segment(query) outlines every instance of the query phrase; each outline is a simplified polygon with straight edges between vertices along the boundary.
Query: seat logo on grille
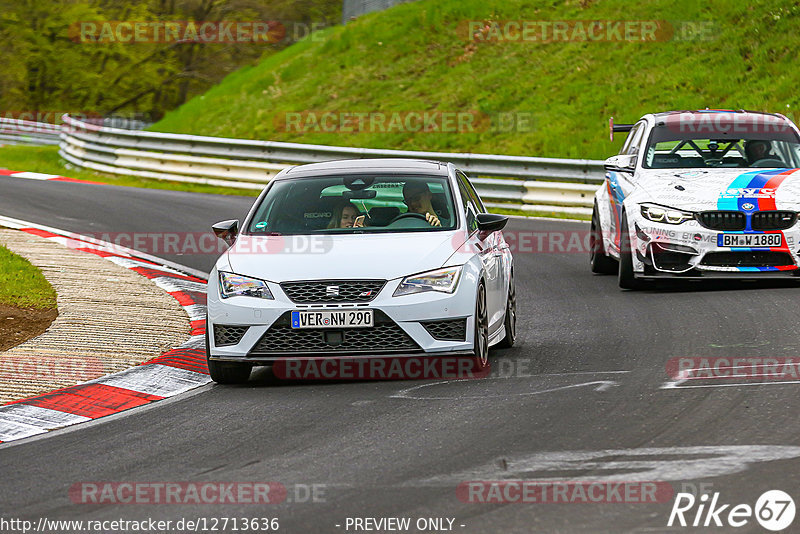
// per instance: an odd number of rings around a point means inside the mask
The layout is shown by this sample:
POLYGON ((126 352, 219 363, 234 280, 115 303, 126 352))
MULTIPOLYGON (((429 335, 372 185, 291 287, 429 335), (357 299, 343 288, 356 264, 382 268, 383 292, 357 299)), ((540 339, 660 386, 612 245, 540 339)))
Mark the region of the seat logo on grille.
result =
POLYGON ((326 289, 326 295, 329 296, 339 296, 339 286, 327 286, 326 289))
POLYGON ((741 206, 743 210, 748 211, 755 209, 755 205, 751 203, 743 203, 742 206, 741 206))
POLYGON ((362 297, 368 297, 372 295, 372 290, 368 290, 370 291, 365 291, 360 293, 359 296, 362 297))

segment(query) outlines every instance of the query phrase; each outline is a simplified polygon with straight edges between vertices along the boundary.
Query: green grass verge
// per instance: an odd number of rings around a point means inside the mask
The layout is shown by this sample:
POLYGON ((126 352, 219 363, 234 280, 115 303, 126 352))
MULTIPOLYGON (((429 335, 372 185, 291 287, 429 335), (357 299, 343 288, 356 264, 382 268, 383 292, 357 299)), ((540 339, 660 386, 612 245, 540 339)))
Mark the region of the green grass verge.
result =
POLYGON ((161 131, 334 145, 577 158, 604 159, 619 150, 624 135, 609 143, 607 120, 612 115, 617 122, 633 122, 645 113, 677 109, 727 108, 778 111, 791 115, 800 107, 796 50, 800 49, 800 6, 781 0, 755 0, 751 2, 672 0, 633 2, 629 0, 422 0, 358 18, 345 26, 334 27, 228 76, 223 82, 169 114, 151 129, 161 131), (502 113, 530 113, 532 126, 504 131, 483 130, 464 133, 384 132, 372 130, 351 133, 288 129, 281 126, 287 112, 469 111, 493 118, 502 113), (659 21, 664 31, 655 42, 468 42, 467 21, 510 21, 659 21))
POLYGON ((48 309, 56 309, 56 293, 40 271, 25 259, 11 252, 0 244, 0 303, 11 306, 25 308, 48 309))
POLYGON ((17 145, 0 147, 0 167, 18 171, 36 172, 61 175, 73 178, 99 182, 111 185, 139 187, 216 194, 251 196, 256 196, 260 192, 256 190, 247 190, 181 182, 166 181, 121 175, 102 173, 75 167, 68 164, 58 155, 58 147, 54 146, 37 147, 17 145))

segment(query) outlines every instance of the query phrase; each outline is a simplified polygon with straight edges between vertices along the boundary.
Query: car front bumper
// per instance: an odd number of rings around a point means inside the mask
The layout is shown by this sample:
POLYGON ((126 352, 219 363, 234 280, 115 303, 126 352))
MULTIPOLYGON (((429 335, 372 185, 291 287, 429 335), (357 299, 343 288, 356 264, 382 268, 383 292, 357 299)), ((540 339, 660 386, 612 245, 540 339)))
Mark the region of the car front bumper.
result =
POLYGON ((705 228, 694 220, 678 225, 654 222, 637 215, 630 224, 632 243, 634 243, 633 260, 634 272, 639 277, 652 277, 743 278, 797 275, 800 262, 798 247, 800 240, 800 222, 786 230, 724 232, 705 228), (779 247, 732 247, 720 246, 719 236, 726 233, 733 234, 781 234, 783 244, 779 247))
MULTIPOLYGON (((396 297, 392 296, 399 283, 399 279, 388 281, 372 301, 350 305, 342 304, 324 305, 312 308, 305 304, 297 304, 291 301, 278 284, 267 282, 275 300, 244 296, 220 298, 218 274, 215 268, 210 275, 208 287, 208 308, 209 356, 212 360, 271 364, 282 359, 293 358, 366 358, 384 356, 398 357, 421 356, 461 356, 471 354, 473 349, 476 278, 467 271, 463 275, 455 292, 451 294, 428 292, 396 297), (286 319, 292 310, 321 310, 369 309, 374 311, 376 321, 400 335, 405 334, 414 343, 404 345, 398 349, 381 350, 379 342, 377 348, 366 347, 362 350, 342 350, 331 344, 330 350, 320 350, 318 341, 313 350, 304 350, 302 343, 292 343, 292 336, 298 332, 287 326, 286 319), (422 323, 463 320, 465 324, 463 340, 437 339, 422 323), (215 336, 217 326, 241 328, 244 332, 235 344, 218 345, 215 336), (273 338, 278 328, 286 342, 280 346, 268 347, 265 340, 273 338)), ((314 335, 326 336, 328 332, 340 331, 347 337, 349 329, 313 329, 314 335)), ((357 333, 363 336, 368 329, 359 328, 357 333)))

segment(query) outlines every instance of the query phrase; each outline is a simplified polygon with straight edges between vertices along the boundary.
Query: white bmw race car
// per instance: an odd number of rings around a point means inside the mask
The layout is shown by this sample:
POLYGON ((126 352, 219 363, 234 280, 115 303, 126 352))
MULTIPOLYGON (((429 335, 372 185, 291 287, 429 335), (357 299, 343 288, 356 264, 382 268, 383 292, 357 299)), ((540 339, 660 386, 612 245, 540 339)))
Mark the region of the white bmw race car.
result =
POLYGON ((785 276, 798 274, 800 231, 800 130, 783 115, 744 111, 703 110, 699 111, 677 111, 646 115, 633 125, 612 125, 612 131, 630 131, 619 155, 606 159, 606 180, 596 193, 592 221, 591 270, 596 273, 617 274, 621 288, 636 289, 644 279, 663 277, 688 277, 692 278, 785 276))
POLYGON ((431 356, 452 358, 478 369, 487 369, 489 346, 512 346, 515 337, 516 305, 511 251, 501 232, 508 220, 505 216, 487 213, 468 177, 449 163, 385 159, 324 162, 282 170, 262 192, 241 226, 234 220, 216 224, 213 231, 231 245, 217 262, 209 277, 206 343, 210 376, 219 383, 246 382, 253 366, 327 358, 382 358, 431 361, 431 356))

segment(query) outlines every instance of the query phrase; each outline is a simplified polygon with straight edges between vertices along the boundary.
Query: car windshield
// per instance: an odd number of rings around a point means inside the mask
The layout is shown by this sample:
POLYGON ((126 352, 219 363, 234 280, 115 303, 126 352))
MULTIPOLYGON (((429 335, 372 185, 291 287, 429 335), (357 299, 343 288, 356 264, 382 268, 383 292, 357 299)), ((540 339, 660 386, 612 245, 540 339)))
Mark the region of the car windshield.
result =
POLYGON ((669 117, 654 127, 647 145, 643 166, 650 169, 731 167, 750 168, 800 168, 800 139, 788 123, 778 117, 770 115, 747 116, 732 114, 710 114, 684 114, 669 117))
POLYGON ((451 191, 446 178, 438 176, 357 175, 331 176, 276 181, 264 196, 248 226, 248 233, 258 235, 330 234, 437 231, 454 229, 457 223, 451 191))

